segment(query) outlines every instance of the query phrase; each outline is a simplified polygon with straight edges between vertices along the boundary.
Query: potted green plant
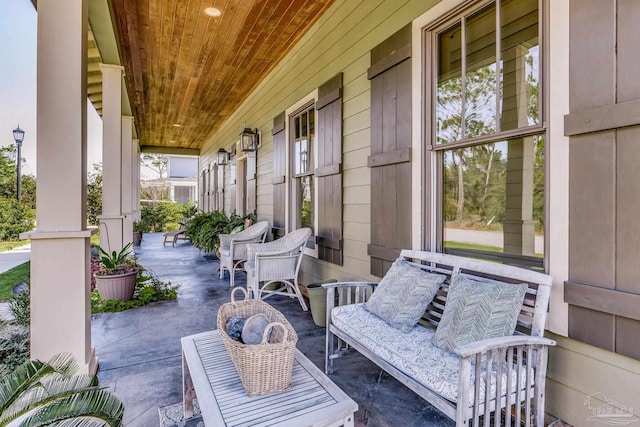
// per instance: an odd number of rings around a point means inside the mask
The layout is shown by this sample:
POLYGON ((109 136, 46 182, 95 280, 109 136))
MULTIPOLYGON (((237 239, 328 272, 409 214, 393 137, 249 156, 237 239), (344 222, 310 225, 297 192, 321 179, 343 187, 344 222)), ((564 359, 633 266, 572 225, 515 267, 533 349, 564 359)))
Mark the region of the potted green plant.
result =
POLYGON ((132 243, 128 243, 120 252, 114 251, 109 253, 99 246, 97 248, 100 254, 100 269, 94 273, 96 284, 96 288, 103 300, 115 299, 122 301, 127 301, 132 298, 135 288, 137 275, 140 268, 131 254, 132 243))

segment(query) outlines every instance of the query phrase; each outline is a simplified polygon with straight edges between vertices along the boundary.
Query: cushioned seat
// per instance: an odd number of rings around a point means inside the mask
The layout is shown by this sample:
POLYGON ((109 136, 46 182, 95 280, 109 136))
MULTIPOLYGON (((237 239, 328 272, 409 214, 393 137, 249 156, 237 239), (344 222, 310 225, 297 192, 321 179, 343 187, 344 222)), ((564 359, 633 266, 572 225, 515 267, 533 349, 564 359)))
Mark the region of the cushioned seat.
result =
MULTIPOLYGON (((454 353, 435 347, 432 343, 436 330, 418 325, 409 332, 403 333, 387 324, 383 319, 366 310, 364 303, 336 307, 331 312, 332 323, 348 334, 375 354, 393 365, 425 386, 453 402, 457 402, 458 392, 458 381, 459 359, 454 353)), ((502 383, 503 397, 507 377, 506 370, 508 365, 504 363, 503 368, 502 383)), ((480 401, 484 401, 485 387, 483 379, 480 388, 480 401)), ((495 394, 496 383, 494 374, 491 381, 492 395, 495 394)), ((514 368, 512 379, 512 389, 515 389, 517 379, 514 368)), ((522 369, 521 384, 525 384, 526 371, 522 369)), ((473 402, 475 391, 471 388, 470 395, 470 405, 473 402)), ((472 367, 472 385, 476 369, 472 367)), ((494 372, 498 366, 494 362, 494 372)))

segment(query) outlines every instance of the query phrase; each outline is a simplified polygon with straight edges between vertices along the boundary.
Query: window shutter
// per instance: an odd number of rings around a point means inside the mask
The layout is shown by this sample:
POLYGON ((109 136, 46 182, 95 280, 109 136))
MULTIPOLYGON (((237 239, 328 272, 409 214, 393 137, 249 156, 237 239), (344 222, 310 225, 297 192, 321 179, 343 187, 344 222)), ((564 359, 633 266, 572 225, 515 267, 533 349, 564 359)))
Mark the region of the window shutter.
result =
POLYGON ((237 160, 236 154, 234 149, 230 155, 229 166, 229 173, 230 177, 229 181, 230 199, 230 213, 236 213, 237 206, 236 203, 236 191, 237 177, 236 158, 237 160))
POLYGON ((285 224, 286 184, 286 143, 285 120, 285 113, 284 111, 273 119, 273 127, 272 131, 273 139, 273 174, 272 178, 273 190, 273 223, 272 232, 275 239, 286 235, 285 224))
POLYGON ((246 167, 247 168, 246 173, 247 180, 246 181, 246 210, 245 214, 256 214, 257 206, 256 207, 257 197, 257 152, 248 152, 247 156, 246 167))
POLYGON ((218 167, 215 163, 210 166, 210 170, 211 178, 212 185, 209 197, 211 201, 211 206, 212 210, 218 210, 218 171, 218 167))
POLYGON ((217 180, 217 192, 216 209, 224 213, 224 173, 225 167, 216 164, 217 180))
POLYGON ((411 62, 411 26, 408 25, 373 49, 371 53, 371 66, 368 71, 368 77, 371 82, 371 154, 367 159, 371 174, 371 242, 368 246, 368 254, 371 258, 370 269, 371 274, 382 277, 399 255, 401 249, 411 247, 411 62))
POLYGON ((215 182, 214 165, 210 163, 208 174, 208 193, 207 198, 208 206, 208 210, 211 211, 215 210, 214 192, 215 190, 215 182))
POLYGON ((206 188, 207 176, 207 172, 206 170, 202 170, 201 175, 201 180, 200 197, 199 202, 200 208, 204 211, 206 211, 206 196, 207 192, 206 188))
POLYGON ((569 278, 564 287, 564 297, 569 306, 568 328, 570 338, 640 360, 640 264, 637 256, 640 239, 638 220, 640 216, 640 174, 638 170, 640 155, 640 120, 638 113, 640 102, 640 87, 637 82, 638 60, 637 17, 640 13, 640 2, 571 2, 570 11, 569 99, 570 113, 565 116, 565 135, 569 136, 569 278))
POLYGON ((342 73, 340 73, 318 88, 318 99, 316 106, 318 113, 317 133, 318 137, 318 157, 317 161, 318 167, 315 171, 318 201, 318 229, 316 235, 316 243, 318 247, 318 258, 339 265, 343 264, 342 182, 342 73))

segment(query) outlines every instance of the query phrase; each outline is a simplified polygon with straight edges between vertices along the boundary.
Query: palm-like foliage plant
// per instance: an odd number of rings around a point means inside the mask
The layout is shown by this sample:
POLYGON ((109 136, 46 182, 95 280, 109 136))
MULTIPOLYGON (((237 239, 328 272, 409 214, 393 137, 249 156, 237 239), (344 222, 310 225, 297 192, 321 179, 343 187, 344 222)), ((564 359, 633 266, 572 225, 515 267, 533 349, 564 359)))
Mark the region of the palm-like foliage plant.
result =
POLYGON ((126 273, 136 270, 138 266, 131 254, 132 243, 129 243, 118 252, 114 250, 112 253, 109 253, 99 246, 96 247, 101 255, 100 257, 101 269, 95 274, 100 275, 114 275, 126 273))
POLYGON ((107 390, 99 388, 96 375, 77 374, 78 366, 73 357, 67 354, 60 354, 52 358, 49 362, 33 361, 25 362, 12 372, 0 372, 0 427, 9 426, 34 427, 39 426, 84 427, 121 426, 124 409, 122 402, 107 390))

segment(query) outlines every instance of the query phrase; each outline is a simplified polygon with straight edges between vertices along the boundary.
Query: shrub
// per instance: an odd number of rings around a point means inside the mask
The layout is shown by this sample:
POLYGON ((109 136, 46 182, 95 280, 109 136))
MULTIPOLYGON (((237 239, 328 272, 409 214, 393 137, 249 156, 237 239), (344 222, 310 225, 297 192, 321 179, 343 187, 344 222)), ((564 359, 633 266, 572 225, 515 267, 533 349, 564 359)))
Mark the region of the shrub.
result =
POLYGON ((196 215, 198 211, 198 209, 196 205, 189 202, 189 203, 182 205, 182 210, 181 208, 182 214, 182 218, 186 218, 188 219, 196 215))
POLYGON ((16 367, 29 359, 30 353, 30 341, 29 328, 25 326, 17 324, 0 324, 0 371, 7 367, 10 371, 16 367))
POLYGON ((213 212, 200 213, 191 218, 186 225, 185 234, 189 237, 192 244, 205 252, 215 252, 216 247, 219 243, 219 234, 228 234, 235 230, 241 229, 246 219, 250 219, 255 221, 255 216, 251 214, 244 216, 233 214, 229 218, 224 212, 218 211, 211 211, 213 212))
POLYGON ((102 215, 102 168, 101 163, 93 164, 94 170, 88 174, 87 187, 87 220, 89 224, 94 226, 99 224, 98 216, 102 215))
POLYGON ((33 229, 35 216, 34 212, 25 204, 23 204, 14 199, 6 198, 0 198, 0 240, 17 240, 20 233, 33 229))
POLYGON ((29 328, 30 324, 30 292, 20 292, 16 297, 12 298, 9 302, 9 309, 14 319, 13 323, 29 328))
POLYGON ((182 205, 172 202, 162 202, 153 206, 145 205, 141 207, 141 221, 146 229, 150 232, 170 231, 172 229, 176 229, 180 220, 183 218, 183 209, 182 205))

